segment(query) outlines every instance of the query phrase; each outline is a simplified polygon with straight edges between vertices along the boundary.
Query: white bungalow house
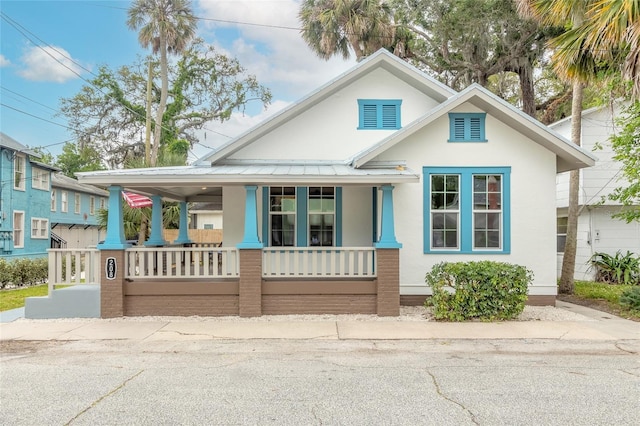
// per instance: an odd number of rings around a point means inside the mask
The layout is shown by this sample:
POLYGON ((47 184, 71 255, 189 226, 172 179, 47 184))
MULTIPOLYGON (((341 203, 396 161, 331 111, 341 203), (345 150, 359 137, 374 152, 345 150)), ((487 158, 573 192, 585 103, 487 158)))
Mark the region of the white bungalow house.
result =
MULTIPOLYGON (((607 199, 616 187, 626 184, 621 175, 621 164, 613 158, 613 152, 609 138, 619 130, 615 122, 623 108, 619 103, 609 106, 592 108, 584 111, 582 117, 581 145, 585 150, 595 153, 598 158, 595 166, 580 170, 579 210, 575 272, 574 279, 581 280, 594 280, 595 270, 589 267, 589 261, 594 253, 602 252, 615 255, 618 250, 625 254, 629 251, 640 255, 640 222, 627 223, 623 220, 611 217, 616 213, 620 212, 624 207, 619 203, 607 199)), ((558 254, 557 273, 560 277, 566 235, 569 183, 569 173, 560 173, 557 177, 557 217, 558 241, 557 248, 558 254)), ((571 127, 571 116, 550 125, 553 130, 570 139, 571 127)))
POLYGON ((398 315, 400 303, 421 304, 430 293, 423 276, 439 261, 494 260, 524 265, 535 273, 528 302, 554 305, 556 292, 555 174, 595 164, 595 157, 476 84, 457 93, 382 49, 288 108, 190 166, 80 173, 79 181, 110 189, 107 235, 102 250, 101 316, 131 315, 255 315, 285 313, 335 313, 352 312, 398 315), (224 248, 217 250, 188 246, 186 211, 187 202, 207 202, 221 187, 223 198, 224 248), (121 216, 121 190, 148 195, 154 200, 151 236, 145 247, 128 247, 123 237, 121 216), (162 199, 182 202, 184 230, 172 248, 162 239, 160 208, 162 199))

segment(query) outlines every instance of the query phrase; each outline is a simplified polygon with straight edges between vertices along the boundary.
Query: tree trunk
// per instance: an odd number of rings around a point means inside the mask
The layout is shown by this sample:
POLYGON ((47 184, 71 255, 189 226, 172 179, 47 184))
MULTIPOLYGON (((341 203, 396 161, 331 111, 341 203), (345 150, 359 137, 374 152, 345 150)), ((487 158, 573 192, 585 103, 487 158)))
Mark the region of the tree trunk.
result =
POLYGON ((167 43, 166 38, 162 34, 160 37, 160 50, 161 80, 162 84, 161 89, 161 95, 156 116, 154 132, 154 143, 152 149, 150 166, 155 167, 157 163, 159 149, 161 144, 161 136, 163 123, 162 123, 168 96, 168 74, 167 43))
MULTIPOLYGON (((580 173, 579 169, 570 171, 569 188, 569 199, 566 240, 559 286, 559 293, 564 294, 573 294, 574 290, 574 278, 576 257, 577 239, 577 226, 579 207, 579 195, 580 173)), ((571 138, 573 143, 580 146, 581 136, 581 122, 583 91, 582 83, 576 80, 573 84, 572 107, 571 138)))
POLYGON ((522 111, 532 117, 536 118, 536 107, 534 91, 534 82, 531 64, 526 61, 522 61, 525 63, 518 65, 518 73, 521 91, 522 111))
POLYGON ((143 214, 142 216, 141 214, 141 219, 140 228, 138 236, 138 246, 143 246, 147 238, 148 228, 148 221, 149 223, 147 216, 143 214))

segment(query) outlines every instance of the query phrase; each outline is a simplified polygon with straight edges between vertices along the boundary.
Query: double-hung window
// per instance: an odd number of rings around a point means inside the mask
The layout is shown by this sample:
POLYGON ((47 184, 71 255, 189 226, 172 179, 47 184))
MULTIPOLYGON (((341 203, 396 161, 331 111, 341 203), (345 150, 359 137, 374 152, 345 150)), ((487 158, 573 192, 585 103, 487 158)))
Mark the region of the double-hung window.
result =
POLYGON ((76 214, 80 214, 81 208, 81 195, 78 193, 76 193, 74 197, 75 202, 74 203, 74 213, 76 214))
POLYGON ((51 205, 50 210, 53 212, 55 212, 57 208, 57 202, 56 197, 57 199, 57 193, 56 189, 52 189, 51 192, 51 205))
POLYGON ((89 201, 89 213, 90 215, 94 215, 95 213, 95 198, 94 196, 90 196, 89 201))
POLYGON ((310 246, 334 246, 335 201, 335 187, 308 187, 308 207, 309 239, 308 241, 310 246))
POLYGON ((269 246, 295 246, 296 228, 296 187, 269 187, 269 226, 270 230, 269 235, 270 241, 269 246))
POLYGON ((359 122, 358 129, 401 129, 401 117, 400 112, 401 100, 386 100, 358 99, 359 115, 359 122))
POLYGON ((24 248, 24 221, 25 215, 24 211, 14 211, 13 216, 13 237, 14 239, 13 243, 15 248, 24 248))
POLYGON ((510 253, 510 167, 440 167, 436 168, 427 167, 423 169, 424 177, 424 253, 510 253))
POLYGON ((61 212, 66 213, 68 210, 68 192, 66 191, 62 191, 61 194, 61 212))
POLYGON ((26 157, 23 155, 15 155, 14 160, 14 189, 25 191, 26 169, 26 157))
POLYGON ((50 172, 46 170, 34 167, 32 169, 32 188, 48 191, 49 189, 49 176, 50 172))

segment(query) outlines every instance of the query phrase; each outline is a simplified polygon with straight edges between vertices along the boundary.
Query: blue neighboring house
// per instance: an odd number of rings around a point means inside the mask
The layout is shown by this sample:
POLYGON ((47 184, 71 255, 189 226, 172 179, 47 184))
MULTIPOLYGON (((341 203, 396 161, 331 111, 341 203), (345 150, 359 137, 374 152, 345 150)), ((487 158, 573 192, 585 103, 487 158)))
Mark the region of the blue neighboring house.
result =
POLYGON ((76 180, 61 173, 54 173, 52 177, 51 202, 50 211, 52 248, 85 248, 97 245, 100 240, 104 238, 104 232, 98 221, 98 211, 105 208, 109 193, 92 185, 82 184, 76 180))
POLYGON ((46 256, 47 250, 51 246, 50 239, 51 185, 52 173, 59 169, 39 162, 38 154, 0 131, 0 258, 33 258, 46 256))

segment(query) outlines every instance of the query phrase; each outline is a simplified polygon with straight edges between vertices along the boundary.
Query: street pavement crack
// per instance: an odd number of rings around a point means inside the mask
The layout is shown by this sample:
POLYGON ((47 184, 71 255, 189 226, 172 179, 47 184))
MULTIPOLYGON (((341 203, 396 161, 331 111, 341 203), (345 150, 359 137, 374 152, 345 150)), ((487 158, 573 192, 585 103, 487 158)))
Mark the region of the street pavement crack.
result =
POLYGON ((463 409, 469 415, 471 420, 474 424, 478 425, 480 424, 473 412, 457 401, 449 397, 443 393, 435 376, 435 375, 428 370, 425 371, 428 373, 431 378, 437 393, 441 397, 450 402, 457 405, 463 409))
POLYGON ((614 346, 617 348, 617 349, 630 354, 637 354, 638 352, 626 349, 620 346, 620 342, 616 342, 614 346))
POLYGON ((96 400, 89 406, 80 412, 66 423, 65 422, 65 426, 68 426, 85 413, 94 407, 102 401, 115 393, 121 389, 129 382, 139 376, 145 370, 141 370, 137 372, 137 373, 125 380, 118 386, 96 400))

